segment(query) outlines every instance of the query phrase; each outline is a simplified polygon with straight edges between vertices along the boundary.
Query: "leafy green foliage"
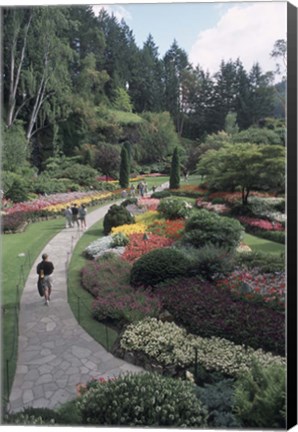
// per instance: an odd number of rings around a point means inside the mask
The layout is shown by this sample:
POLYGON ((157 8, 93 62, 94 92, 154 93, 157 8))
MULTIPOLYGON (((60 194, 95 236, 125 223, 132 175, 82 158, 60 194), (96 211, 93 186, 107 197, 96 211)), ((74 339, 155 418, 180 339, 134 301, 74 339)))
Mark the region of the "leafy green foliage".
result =
POLYGON ((192 207, 187 201, 183 201, 180 199, 170 198, 166 198, 161 200, 159 204, 157 209, 163 218, 172 220, 182 218, 184 219, 187 218, 190 214, 192 207))
POLYGON ((176 147, 173 154, 172 159, 169 184, 170 189, 178 189, 180 186, 180 163, 178 151, 178 148, 176 147))
POLYGON ((235 144, 227 144, 218 150, 207 152, 201 159, 198 165, 199 174, 206 175, 206 181, 210 188, 217 190, 225 190, 238 187, 237 186, 241 187, 243 204, 247 203, 249 192, 254 189, 276 188, 280 189, 284 187, 285 175, 284 162, 285 154, 285 150, 282 146, 260 145, 248 143, 237 143, 235 144))
POLYGON ((271 273, 280 272, 284 271, 285 267, 285 258, 284 256, 268 254, 260 252, 252 252, 246 253, 244 252, 237 255, 237 263, 250 269, 257 268, 260 272, 265 273, 271 273))
POLYGON ((153 286, 169 278, 173 278, 178 276, 187 274, 190 265, 189 261, 185 255, 177 250, 168 248, 161 249, 156 249, 144 255, 133 264, 130 277, 130 281, 133 286, 138 286, 142 285, 147 286, 153 286))
POLYGON ((125 224, 130 224, 135 222, 134 218, 126 208, 126 207, 119 205, 119 206, 115 204, 110 207, 109 211, 105 215, 103 224, 104 226, 104 235, 108 235, 113 227, 119 226, 125 224))
POLYGON ((224 216, 220 216, 205 209, 201 209, 189 219, 186 221, 185 232, 183 239, 186 243, 189 243, 198 248, 204 246, 207 242, 228 248, 235 248, 239 243, 243 230, 241 224, 237 221, 224 216))
POLYGON ((3 141, 2 152, 2 169, 5 171, 15 172, 19 170, 26 162, 28 155, 28 147, 26 138, 22 122, 16 122, 11 128, 2 127, 3 136, 2 137, 3 141))
POLYGON ((235 265, 235 261, 234 254, 229 250, 224 247, 219 247, 211 244, 207 244, 200 248, 194 250, 191 256, 191 273, 199 275, 206 279, 211 281, 218 277, 228 273, 233 270, 235 265))
POLYGON ((203 387, 196 387, 196 393, 198 398, 208 409, 208 427, 217 428, 240 428, 242 423, 238 420, 233 412, 234 379, 225 379, 213 384, 207 384, 203 387))
POLYGON ((283 367, 276 365, 271 365, 267 367, 262 367, 255 362, 250 370, 249 370, 238 379, 235 386, 235 413, 242 423, 244 427, 255 428, 271 428, 269 429, 279 428, 284 429, 286 425, 285 413, 286 409, 285 371, 283 367))
POLYGON ((107 382, 99 383, 85 394, 82 398, 80 402, 83 424, 96 425, 138 426, 155 427, 161 426, 184 427, 202 427, 206 426, 206 410, 195 396, 193 385, 186 382, 164 377, 160 375, 147 373, 133 374, 121 377, 107 382))
POLYGON ((2 173, 3 178, 2 182, 2 186, 4 193, 5 197, 10 199, 14 202, 19 202, 26 201, 28 197, 29 189, 30 191, 29 183, 29 179, 25 176, 20 173, 19 174, 12 172, 6 171, 2 173))
POLYGON ((129 242, 129 238, 125 234, 120 232, 114 235, 112 240, 111 247, 117 247, 126 246, 129 242))

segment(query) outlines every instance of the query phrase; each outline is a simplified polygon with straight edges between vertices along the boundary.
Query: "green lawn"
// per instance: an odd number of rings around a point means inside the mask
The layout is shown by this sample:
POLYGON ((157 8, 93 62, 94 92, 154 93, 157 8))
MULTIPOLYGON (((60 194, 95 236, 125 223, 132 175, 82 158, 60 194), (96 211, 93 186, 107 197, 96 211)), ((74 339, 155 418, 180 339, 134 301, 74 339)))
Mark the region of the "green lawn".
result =
POLYGON ((243 242, 249 246, 254 251, 258 252, 262 252, 270 254, 280 255, 280 254, 285 252, 285 246, 281 244, 274 242, 245 233, 243 240, 243 242))
POLYGON ((102 324, 92 318, 91 306, 94 299, 93 296, 81 287, 80 278, 80 271, 87 261, 82 254, 83 250, 93 241, 104 235, 102 221, 95 223, 81 238, 77 244, 73 252, 69 267, 68 276, 68 300, 71 308, 76 318, 82 327, 97 341, 107 349, 109 350, 117 337, 117 332, 102 324))

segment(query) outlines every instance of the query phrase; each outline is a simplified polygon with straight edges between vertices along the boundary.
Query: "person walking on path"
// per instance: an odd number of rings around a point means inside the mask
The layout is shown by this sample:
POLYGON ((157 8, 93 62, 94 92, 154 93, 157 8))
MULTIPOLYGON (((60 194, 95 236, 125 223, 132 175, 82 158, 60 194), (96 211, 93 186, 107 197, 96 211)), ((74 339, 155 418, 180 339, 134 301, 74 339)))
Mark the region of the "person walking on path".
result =
POLYGON ((75 202, 71 208, 72 214, 72 219, 73 227, 76 223, 79 230, 80 226, 78 218, 79 214, 79 210, 76 203, 75 202))
POLYGON ((83 204, 82 204, 79 209, 79 218, 82 230, 85 230, 87 226, 86 224, 86 220, 87 210, 85 205, 83 204))
POLYGON ((42 256, 42 260, 37 266, 37 273, 42 281, 43 287, 44 289, 45 305, 49 306, 50 295, 51 297, 52 285, 52 276, 51 276, 54 270, 54 266, 52 262, 48 260, 48 254, 44 253, 42 256))
POLYGON ((70 207, 71 206, 67 206, 65 210, 64 211, 64 215, 66 219, 66 228, 71 228, 72 226, 72 211, 70 207))

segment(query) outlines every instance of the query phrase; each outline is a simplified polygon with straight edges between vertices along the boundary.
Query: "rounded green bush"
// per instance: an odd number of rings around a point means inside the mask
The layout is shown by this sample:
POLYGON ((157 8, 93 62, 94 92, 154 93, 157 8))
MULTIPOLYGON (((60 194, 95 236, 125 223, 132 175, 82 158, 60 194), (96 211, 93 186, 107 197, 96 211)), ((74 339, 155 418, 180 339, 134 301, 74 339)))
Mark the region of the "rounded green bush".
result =
POLYGON ((184 219, 189 216, 192 206, 186 201, 182 201, 181 199, 177 198, 166 198, 161 200, 159 204, 157 209, 158 211, 164 218, 172 220, 183 218, 184 219))
POLYGON ((222 216, 204 209, 201 209, 185 223, 185 234, 183 238, 184 242, 189 243, 196 247, 201 247, 209 243, 215 244, 219 246, 222 246, 228 249, 236 248, 240 241, 243 232, 243 228, 239 221, 228 217, 222 216))
POLYGON ((119 205, 113 204, 115 205, 112 205, 107 213, 104 218, 103 224, 104 228, 104 235, 108 235, 113 227, 119 226, 125 224, 131 224, 135 222, 134 218, 126 208, 126 207, 119 205))
POLYGON ((127 375, 112 381, 100 382, 85 394, 80 402, 83 424, 96 425, 139 426, 149 426, 195 427, 207 427, 207 410, 196 397, 193 384, 156 374, 146 373, 127 375))
POLYGON ((190 266, 190 262, 186 256, 178 250, 169 248, 163 248, 161 249, 156 249, 144 255, 134 263, 130 275, 130 283, 134 286, 153 286, 167 279, 179 276, 184 276, 188 273, 190 266))

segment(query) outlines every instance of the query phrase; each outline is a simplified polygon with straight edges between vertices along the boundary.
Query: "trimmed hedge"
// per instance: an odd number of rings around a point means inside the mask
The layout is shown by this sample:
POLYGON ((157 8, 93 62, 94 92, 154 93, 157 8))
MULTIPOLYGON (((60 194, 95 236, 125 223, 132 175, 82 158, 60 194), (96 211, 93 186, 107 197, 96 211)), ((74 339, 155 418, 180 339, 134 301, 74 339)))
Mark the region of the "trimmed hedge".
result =
POLYGON ((104 235, 108 235, 113 227, 115 227, 126 224, 130 224, 135 223, 135 219, 134 218, 126 208, 125 206, 113 204, 110 208, 106 214, 104 218, 103 224, 104 230, 104 235))
POLYGON ((156 249, 144 255, 136 261, 133 265, 130 276, 130 283, 134 286, 153 286, 169 278, 173 278, 178 276, 187 274, 191 264, 184 254, 175 249, 167 248, 163 248, 161 249, 156 249))
POLYGON ((237 247, 240 241, 243 232, 243 228, 239 221, 233 219, 225 216, 221 216, 217 214, 204 209, 201 209, 189 219, 187 221, 185 225, 185 234, 183 238, 184 242, 189 243, 196 247, 201 247, 208 243, 210 243, 222 246, 228 249, 237 247))

